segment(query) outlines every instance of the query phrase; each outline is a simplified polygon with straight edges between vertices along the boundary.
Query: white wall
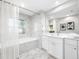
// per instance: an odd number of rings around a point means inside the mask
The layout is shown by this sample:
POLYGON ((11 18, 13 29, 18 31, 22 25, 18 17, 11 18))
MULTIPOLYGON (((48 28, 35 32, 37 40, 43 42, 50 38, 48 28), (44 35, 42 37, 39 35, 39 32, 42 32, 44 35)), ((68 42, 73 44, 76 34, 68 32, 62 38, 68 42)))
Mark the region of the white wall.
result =
POLYGON ((32 19, 32 37, 38 37, 42 35, 42 34, 46 32, 46 21, 45 14, 42 12, 40 12, 40 13, 33 16, 32 19))
MULTIPOLYGON (((79 15, 77 16, 71 16, 63 18, 57 19, 57 28, 58 32, 63 33, 79 33, 79 15), (75 24, 75 30, 72 30, 60 31, 60 24, 66 23, 66 26, 68 22, 74 22, 75 24)), ((66 27, 66 29, 67 29, 67 28, 66 27)))

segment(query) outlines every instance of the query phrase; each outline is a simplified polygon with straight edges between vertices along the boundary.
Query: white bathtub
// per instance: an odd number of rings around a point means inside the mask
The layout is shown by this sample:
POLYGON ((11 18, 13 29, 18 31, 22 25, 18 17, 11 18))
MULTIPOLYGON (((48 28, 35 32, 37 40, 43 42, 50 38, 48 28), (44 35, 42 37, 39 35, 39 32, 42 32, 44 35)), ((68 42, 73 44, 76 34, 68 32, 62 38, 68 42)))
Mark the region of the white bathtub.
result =
POLYGON ((7 40, 7 41, 2 43, 2 48, 4 48, 12 46, 21 44, 26 43, 33 41, 38 40, 37 38, 19 38, 21 39, 11 40, 7 40))

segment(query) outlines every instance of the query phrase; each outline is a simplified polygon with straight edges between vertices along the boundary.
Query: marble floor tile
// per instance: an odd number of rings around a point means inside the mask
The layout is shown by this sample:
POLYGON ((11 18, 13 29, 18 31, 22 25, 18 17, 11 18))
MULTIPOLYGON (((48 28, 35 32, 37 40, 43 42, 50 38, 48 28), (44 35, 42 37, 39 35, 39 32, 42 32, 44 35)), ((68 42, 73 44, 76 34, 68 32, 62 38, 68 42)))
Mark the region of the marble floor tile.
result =
POLYGON ((47 53, 41 49, 37 48, 38 49, 34 49, 28 52, 27 52, 20 56, 20 59, 55 59, 52 57, 47 53))

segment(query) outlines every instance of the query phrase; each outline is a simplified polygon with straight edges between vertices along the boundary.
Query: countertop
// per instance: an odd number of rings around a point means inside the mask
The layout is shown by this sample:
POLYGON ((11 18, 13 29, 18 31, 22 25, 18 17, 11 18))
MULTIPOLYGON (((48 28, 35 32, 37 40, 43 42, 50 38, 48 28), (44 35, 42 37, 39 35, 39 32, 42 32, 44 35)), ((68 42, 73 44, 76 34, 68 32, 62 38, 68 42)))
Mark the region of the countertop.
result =
POLYGON ((45 34, 41 37, 48 37, 55 38, 68 39, 79 40, 79 34, 71 33, 55 33, 53 34, 45 34))

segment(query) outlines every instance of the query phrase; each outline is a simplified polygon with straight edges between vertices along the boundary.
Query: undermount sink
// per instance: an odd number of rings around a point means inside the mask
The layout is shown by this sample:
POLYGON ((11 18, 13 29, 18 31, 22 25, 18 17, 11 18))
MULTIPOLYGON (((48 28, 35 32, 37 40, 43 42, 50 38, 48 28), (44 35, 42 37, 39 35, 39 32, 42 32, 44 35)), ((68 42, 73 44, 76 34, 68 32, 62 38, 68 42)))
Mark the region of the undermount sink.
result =
POLYGON ((79 37, 79 35, 75 33, 61 33, 57 36, 64 38, 74 38, 79 37))
POLYGON ((60 38, 79 38, 79 35, 75 33, 56 33, 52 34, 46 34, 46 36, 48 36, 60 38))

